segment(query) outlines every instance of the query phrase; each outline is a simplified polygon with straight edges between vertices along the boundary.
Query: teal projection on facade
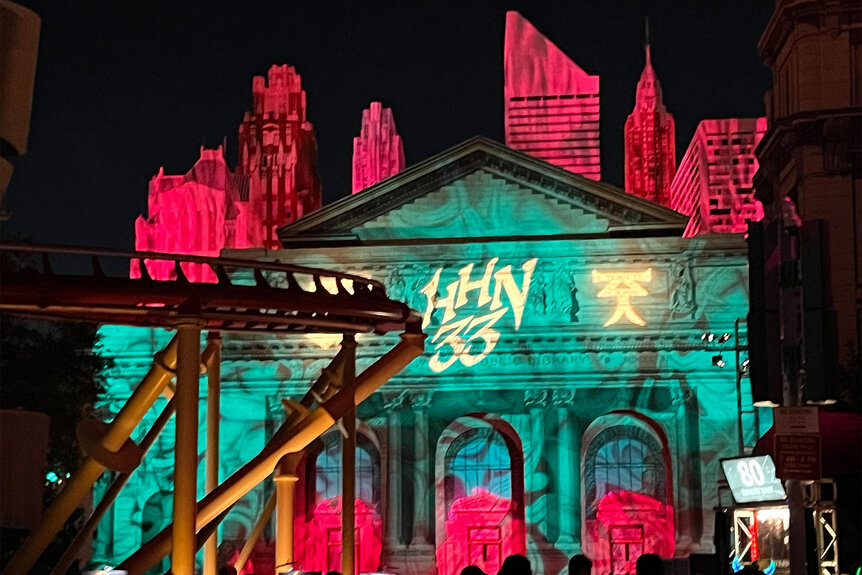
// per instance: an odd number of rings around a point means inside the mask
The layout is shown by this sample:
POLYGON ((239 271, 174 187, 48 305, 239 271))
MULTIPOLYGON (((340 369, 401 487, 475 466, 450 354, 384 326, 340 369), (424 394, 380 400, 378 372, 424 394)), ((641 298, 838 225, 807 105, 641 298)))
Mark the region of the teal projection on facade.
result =
MULTIPOLYGON (((670 210, 482 139, 473 139, 279 230, 284 249, 268 253, 281 261, 356 273, 385 282, 391 297, 404 299, 423 318, 428 340, 426 352, 358 408, 359 430, 380 484, 360 498, 369 525, 381 527, 378 565, 401 571, 457 573, 479 549, 487 558, 511 549, 525 549, 537 573, 560 573, 571 553, 586 552, 601 573, 624 573, 629 567, 615 559, 623 550, 643 549, 683 563, 692 554, 711 553, 721 458, 737 456, 737 420, 744 416, 746 445, 755 439, 751 416, 738 414, 734 350, 745 346, 745 333, 722 343, 701 341, 703 332, 734 334, 734 322, 748 313, 746 246, 741 235, 681 237, 687 219, 670 210), (723 353, 729 365, 723 369, 712 366, 712 356, 723 353)), ((284 416, 279 400, 300 397, 337 351, 338 336, 268 336, 224 334, 221 473, 223 479, 258 452, 284 416)), ((171 491, 172 428, 167 429, 97 532, 94 561, 117 562, 141 544, 162 506, 153 501, 171 491)), ((104 351, 117 361, 103 407, 115 411, 146 370, 153 354, 170 334, 108 327, 102 329, 104 351)), ((299 468, 295 522, 297 534, 320 533, 314 506, 332 494, 317 490, 325 445, 319 445, 299 468)), ((223 523, 221 557, 227 561, 250 530, 272 486, 263 484, 238 503, 223 523)), ((391 337, 365 335, 358 337, 357 368, 360 372, 394 342, 391 337)), ((272 544, 261 543, 255 563, 265 561, 272 544)), ((229 256, 262 257, 261 251, 247 250, 229 256)), ((744 388, 743 405, 750 405, 750 393, 744 388)), ((298 541, 297 550, 315 547, 298 541)))

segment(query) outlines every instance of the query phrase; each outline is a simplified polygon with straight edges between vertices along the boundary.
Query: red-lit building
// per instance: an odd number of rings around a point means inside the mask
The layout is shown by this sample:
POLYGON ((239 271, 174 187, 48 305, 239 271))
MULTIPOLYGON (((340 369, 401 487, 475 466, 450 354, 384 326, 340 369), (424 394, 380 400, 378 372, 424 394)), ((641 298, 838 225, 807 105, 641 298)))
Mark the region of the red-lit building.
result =
MULTIPOLYGON (((262 222, 258 214, 252 210, 248 201, 249 189, 249 177, 232 173, 225 162, 222 147, 214 150, 201 147, 199 159, 186 175, 165 175, 163 168, 150 180, 148 198, 148 217, 139 216, 135 223, 135 250, 217 256, 225 248, 260 247, 262 222)), ((176 278, 172 262, 150 261, 147 266, 148 275, 159 281, 176 278)), ((215 281, 215 275, 208 266, 189 264, 184 269, 190 281, 215 281)), ((136 261, 132 263, 131 277, 140 277, 140 270, 136 261)))
POLYGON ((380 102, 372 102, 369 108, 363 111, 360 136, 354 138, 352 189, 354 194, 403 170, 405 166, 405 157, 401 138, 397 132, 391 108, 384 108, 380 102))
MULTIPOLYGON (((266 80, 260 75, 253 78, 253 112, 247 112, 239 129, 240 161, 235 174, 227 166, 222 147, 215 150, 201 149, 201 157, 186 175, 165 175, 163 169, 150 181, 147 218, 140 216, 135 222, 136 250, 208 256, 216 256, 224 249, 240 249, 250 247, 278 247, 275 229, 321 207, 321 187, 317 171, 317 147, 312 125, 307 121, 305 92, 301 88, 300 77, 292 66, 271 66, 266 80)), ((151 261, 146 268, 150 276, 160 281, 175 278, 175 272, 168 262, 151 261)), ((211 270, 192 264, 186 270, 190 281, 214 281, 215 277, 211 270)), ((139 277, 140 271, 134 263, 131 277, 139 277)))
POLYGON ((742 233, 746 231, 748 222, 760 220, 764 214, 761 203, 755 199, 752 179, 759 165, 753 151, 766 132, 766 118, 733 118, 704 120, 699 125, 691 142, 680 163, 671 187, 670 207, 691 217, 683 237, 689 237, 703 233, 742 233))
POLYGON ((253 105, 251 112, 246 112, 239 130, 239 160, 238 173, 250 177, 249 200, 252 212, 263 221, 262 237, 253 237, 253 244, 270 248, 278 247, 275 229, 321 207, 321 186, 317 170, 317 146, 312 124, 306 118, 306 93, 301 87, 301 77, 291 65, 276 65, 269 69, 267 77, 257 76, 252 79, 253 105))
POLYGON ((507 12, 504 52, 505 143, 510 147, 594 180, 601 180, 600 147, 600 111, 599 76, 587 74, 518 12, 507 12))
POLYGON ((646 63, 637 86, 634 111, 627 118, 624 135, 625 145, 625 188, 627 192, 660 204, 666 207, 670 205, 670 188, 676 169, 675 142, 675 123, 672 115, 668 113, 662 101, 662 93, 658 78, 651 62, 649 43, 645 46, 646 63))

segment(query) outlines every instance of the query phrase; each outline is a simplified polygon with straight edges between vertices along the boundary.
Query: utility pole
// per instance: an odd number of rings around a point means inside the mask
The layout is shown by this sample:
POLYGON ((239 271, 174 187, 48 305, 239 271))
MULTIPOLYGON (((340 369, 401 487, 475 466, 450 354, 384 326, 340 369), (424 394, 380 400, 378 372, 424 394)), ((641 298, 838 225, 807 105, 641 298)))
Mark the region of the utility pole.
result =
MULTIPOLYGON (((780 309, 783 386, 782 403, 784 407, 798 407, 802 405, 802 390, 804 374, 802 361, 803 353, 802 296, 800 241, 801 222, 792 200, 786 197, 781 204, 782 231, 780 237, 781 260, 780 281, 780 309)), ((796 479, 786 479, 785 486, 788 497, 790 521, 790 575, 806 575, 806 535, 803 481, 796 479)))

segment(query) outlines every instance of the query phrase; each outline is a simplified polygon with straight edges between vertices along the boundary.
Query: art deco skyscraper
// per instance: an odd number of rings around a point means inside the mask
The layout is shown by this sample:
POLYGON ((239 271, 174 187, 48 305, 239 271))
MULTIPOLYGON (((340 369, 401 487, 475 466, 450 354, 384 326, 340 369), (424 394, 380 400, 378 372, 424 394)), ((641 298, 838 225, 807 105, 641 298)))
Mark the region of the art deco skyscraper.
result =
POLYGON ((397 132, 391 108, 384 108, 380 102, 372 102, 369 108, 363 111, 360 136, 354 139, 352 190, 354 194, 403 170, 405 166, 405 157, 401 138, 397 132))
POLYGON ((706 119, 700 123, 690 144, 681 161, 671 187, 671 208, 691 217, 683 237, 689 237, 703 233, 745 233, 748 221, 757 221, 763 217, 763 209, 760 202, 755 199, 752 181, 758 165, 754 150, 764 135, 766 128, 766 118, 706 119))
POLYGON ((507 14, 504 50, 505 102, 505 130, 507 146, 598 181, 601 177, 599 127, 599 75, 588 75, 530 23, 517 12, 510 10, 507 14))
POLYGON ((252 236, 252 245, 262 245, 269 249, 278 247, 275 229, 321 207, 321 186, 318 175, 317 145, 312 125, 306 118, 306 95, 301 86, 301 77, 291 65, 274 65, 269 69, 267 78, 257 76, 253 78, 253 109, 245 114, 239 129, 239 148, 240 162, 237 173, 250 176, 249 199, 255 219, 263 222, 263 227, 253 232, 262 236, 252 236))
POLYGON ((628 117, 624 129, 625 151, 625 190, 629 193, 665 206, 670 206, 670 186, 676 171, 675 148, 675 123, 672 115, 667 112, 662 100, 662 92, 656 73, 651 64, 650 47, 648 41, 645 47, 646 63, 637 85, 634 110, 628 117))

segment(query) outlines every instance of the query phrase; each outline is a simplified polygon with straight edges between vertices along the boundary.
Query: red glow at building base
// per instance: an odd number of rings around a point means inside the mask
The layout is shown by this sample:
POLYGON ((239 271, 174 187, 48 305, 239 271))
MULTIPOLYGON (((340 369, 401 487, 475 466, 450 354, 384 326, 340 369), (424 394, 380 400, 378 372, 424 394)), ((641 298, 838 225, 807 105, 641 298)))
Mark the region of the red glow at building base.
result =
POLYGON ((513 518, 513 508, 511 500, 497 496, 483 489, 475 489, 473 495, 456 499, 450 509, 448 518, 445 524, 446 540, 437 550, 437 564, 439 575, 456 575, 467 565, 477 565, 489 574, 497 573, 504 559, 511 554, 526 554, 525 522, 513 518))
MULTIPOLYGON (((323 501, 314 508, 312 519, 307 523, 297 522, 295 528, 295 553, 302 571, 313 571, 324 572, 341 570, 342 535, 341 527, 342 517, 342 498, 338 496, 323 501)), ((378 571, 381 563, 382 547, 382 522, 374 507, 357 498, 355 502, 355 522, 356 538, 355 563, 357 571, 366 573, 378 571)))
POLYGON ((605 495, 599 502, 595 519, 587 519, 583 547, 584 553, 593 560, 593 572, 617 574, 635 573, 635 564, 638 557, 645 553, 654 553, 666 559, 674 557, 675 537, 673 507, 646 495, 625 491, 615 491, 605 495))

